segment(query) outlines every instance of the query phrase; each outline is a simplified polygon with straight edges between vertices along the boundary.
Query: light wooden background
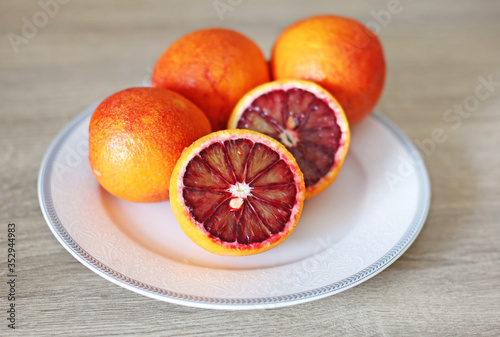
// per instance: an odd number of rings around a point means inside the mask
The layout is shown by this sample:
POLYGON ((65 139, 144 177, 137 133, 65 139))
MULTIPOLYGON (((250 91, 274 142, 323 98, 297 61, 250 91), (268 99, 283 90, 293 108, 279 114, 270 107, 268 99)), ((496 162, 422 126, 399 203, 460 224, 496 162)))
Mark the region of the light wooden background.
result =
POLYGON ((153 300, 128 291, 101 278, 74 259, 56 240, 45 223, 38 204, 36 190, 37 174, 43 154, 60 129, 90 104, 119 90, 137 84, 147 77, 157 58, 168 45, 183 34, 202 27, 221 26, 236 29, 253 38, 268 55, 274 39, 285 26, 303 17, 321 13, 336 13, 356 18, 366 23, 375 21, 374 13, 387 9, 389 1, 304 1, 244 0, 220 20, 211 1, 67 1, 47 23, 15 50, 7 37, 9 33, 22 34, 23 18, 31 22, 42 8, 37 1, 0 1, 0 269, 0 335, 37 336, 184 336, 283 335, 316 336, 344 335, 363 336, 499 336, 500 330, 500 84, 493 88, 493 95, 479 102, 454 130, 443 118, 455 104, 473 104, 480 76, 500 82, 500 5, 499 1, 431 0, 401 0, 401 10, 379 27, 388 63, 387 84, 378 108, 414 140, 421 141, 430 137, 436 128, 445 129, 446 141, 438 144, 432 154, 423 154, 432 182, 432 202, 429 217, 418 239, 400 259, 376 277, 348 291, 320 300, 291 307, 261 311, 232 312, 195 309, 153 300), (6 229, 8 221, 17 223, 18 272, 17 329, 14 334, 6 329, 6 229))

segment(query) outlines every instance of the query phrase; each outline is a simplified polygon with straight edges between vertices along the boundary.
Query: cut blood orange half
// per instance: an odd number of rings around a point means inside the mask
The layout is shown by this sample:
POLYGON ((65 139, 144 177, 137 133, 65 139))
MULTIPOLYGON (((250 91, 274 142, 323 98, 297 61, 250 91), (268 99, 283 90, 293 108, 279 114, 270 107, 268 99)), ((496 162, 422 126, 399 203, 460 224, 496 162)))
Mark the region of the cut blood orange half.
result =
POLYGON ((305 196, 305 188, 303 176, 294 158, 284 146, 275 140, 260 133, 248 130, 225 130, 212 133, 201 138, 185 149, 175 167, 171 177, 170 199, 173 212, 181 228, 193 241, 206 250, 219 255, 249 255, 263 252, 281 243, 291 234, 299 220, 305 196))
POLYGON ((282 80, 267 83, 257 87, 246 94, 235 107, 228 123, 228 128, 249 129, 263 133, 281 142, 294 156, 304 176, 306 191, 306 198, 310 198, 327 188, 335 179, 343 163, 349 148, 350 138, 349 126, 343 109, 334 97, 320 86, 312 82, 299 80, 282 80))

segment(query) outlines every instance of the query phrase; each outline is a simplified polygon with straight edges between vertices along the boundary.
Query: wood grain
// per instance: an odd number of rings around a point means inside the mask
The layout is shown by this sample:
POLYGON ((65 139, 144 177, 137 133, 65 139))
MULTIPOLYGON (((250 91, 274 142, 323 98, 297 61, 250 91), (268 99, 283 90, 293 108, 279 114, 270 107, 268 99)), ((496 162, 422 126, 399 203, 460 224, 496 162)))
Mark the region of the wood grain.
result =
POLYGON ((436 145, 432 153, 423 155, 432 181, 432 202, 429 217, 418 239, 400 259, 376 277, 350 290, 321 300, 285 308, 260 311, 235 312, 195 309, 153 300, 128 291, 101 278, 76 261, 55 239, 42 217, 36 193, 37 174, 44 153, 57 132, 88 105, 119 90, 142 82, 165 47, 183 34, 202 27, 221 26, 239 30, 254 39, 268 55, 274 39, 284 27, 298 19, 314 14, 335 13, 353 17, 366 23, 376 21, 373 13, 388 9, 388 1, 243 1, 220 20, 211 1, 73 1, 60 6, 56 14, 15 52, 7 36, 11 33, 22 34, 23 18, 30 20, 42 9, 37 1, 0 1, 0 225, 0 250, 6 248, 6 224, 14 221, 17 226, 18 270, 17 329, 14 334, 6 328, 6 255, 2 252, 0 276, 0 335, 39 336, 181 336, 288 335, 311 336, 349 335, 360 336, 499 336, 500 329, 500 85, 454 128, 446 119, 446 111, 474 96, 481 77, 500 82, 500 3, 496 1, 400 0, 401 11, 380 27, 380 37, 385 49, 389 69, 386 87, 378 108, 418 143, 430 138, 434 129, 442 128, 447 140, 436 145))

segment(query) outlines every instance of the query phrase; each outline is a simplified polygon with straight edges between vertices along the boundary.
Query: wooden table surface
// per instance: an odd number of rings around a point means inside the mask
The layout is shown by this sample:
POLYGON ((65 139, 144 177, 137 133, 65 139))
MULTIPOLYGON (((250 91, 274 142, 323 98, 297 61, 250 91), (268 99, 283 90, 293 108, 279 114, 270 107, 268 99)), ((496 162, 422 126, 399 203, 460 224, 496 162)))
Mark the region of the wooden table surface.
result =
POLYGON ((39 336, 181 336, 285 335, 314 336, 344 335, 363 336, 500 336, 500 56, 500 5, 498 1, 432 0, 370 1, 231 1, 231 9, 219 16, 212 1, 73 1, 63 0, 21 1, 0 1, 0 251, 0 336, 39 336), (419 237, 402 257, 379 275, 352 289, 323 299, 285 308, 251 311, 221 311, 184 307, 147 298, 115 285, 95 274, 70 255, 57 241, 46 224, 39 207, 36 186, 41 160, 51 141, 65 125, 90 104, 124 88, 132 86, 148 78, 154 63, 166 46, 185 33, 204 27, 221 26, 238 30, 255 40, 268 55, 274 39, 285 26, 301 18, 320 13, 335 13, 355 18, 377 29, 385 50, 388 66, 388 79, 378 108, 402 129, 416 144, 434 144, 422 152, 432 182, 432 200, 429 216, 419 237), (7 223, 15 223, 17 236, 16 331, 7 329, 7 223), (430 141, 439 128, 444 131, 444 142, 430 141))

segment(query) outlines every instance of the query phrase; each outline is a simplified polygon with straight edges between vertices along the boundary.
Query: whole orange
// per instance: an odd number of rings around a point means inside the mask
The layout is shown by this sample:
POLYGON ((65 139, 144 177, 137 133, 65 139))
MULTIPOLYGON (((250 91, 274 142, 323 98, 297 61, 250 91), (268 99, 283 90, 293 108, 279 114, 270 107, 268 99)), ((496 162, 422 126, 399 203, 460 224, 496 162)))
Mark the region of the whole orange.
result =
POLYGON ((152 76, 152 86, 157 87, 167 88, 179 93, 191 100, 202 109, 210 120, 213 131, 225 129, 230 113, 240 98, 249 90, 261 84, 270 80, 268 67, 265 59, 260 49, 252 40, 241 34, 231 30, 214 28, 195 31, 179 39, 168 48, 159 59, 154 68, 152 76))
POLYGON ((91 118, 89 128, 89 160, 92 171, 103 188, 112 194, 126 200, 136 202, 154 202, 167 200, 169 195, 170 177, 174 167, 184 148, 211 131, 210 124, 203 112, 192 102, 178 94, 169 90, 157 88, 136 87, 118 92, 105 99, 96 109, 91 118))
POLYGON ((357 123, 367 116, 374 108, 381 94, 384 85, 386 69, 385 61, 381 44, 376 35, 360 23, 352 19, 333 15, 322 15, 305 19, 291 25, 282 32, 273 47, 271 63, 272 73, 275 79, 300 79, 313 81, 327 89, 341 104, 351 125, 357 123))

